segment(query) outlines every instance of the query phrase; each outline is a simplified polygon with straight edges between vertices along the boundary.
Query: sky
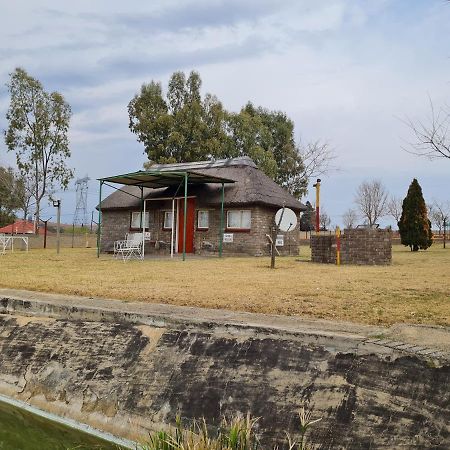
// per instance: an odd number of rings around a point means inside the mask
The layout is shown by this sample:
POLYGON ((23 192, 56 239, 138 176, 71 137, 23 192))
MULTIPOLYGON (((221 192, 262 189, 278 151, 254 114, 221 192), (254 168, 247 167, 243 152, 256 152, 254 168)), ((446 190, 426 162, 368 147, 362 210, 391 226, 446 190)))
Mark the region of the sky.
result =
MULTIPOLYGON (((342 213, 352 206, 356 189, 362 181, 381 180, 391 195, 403 198, 412 179, 418 178, 427 202, 450 200, 449 184, 450 160, 424 160, 403 150, 413 139, 411 131, 404 122, 407 118, 426 121, 430 113, 430 98, 437 109, 450 104, 450 3, 444 0, 227 0, 155 0, 151 2, 107 0, 66 2, 51 0, 0 0, 0 130, 7 129, 6 113, 10 100, 6 87, 11 71, 20 66, 44 84, 45 90, 61 92, 74 110, 69 135, 72 155, 68 164, 75 169, 76 177, 90 176, 88 208, 93 211, 98 199, 97 178, 141 169, 146 158, 142 146, 128 128, 127 104, 144 83, 156 80, 166 86, 173 71, 199 71, 203 82, 202 92, 215 94, 229 111, 237 111, 249 101, 270 109, 283 111, 294 121, 296 141, 307 142, 319 140, 330 144, 336 155, 335 170, 322 177, 322 206, 331 217, 332 225, 342 225, 342 213)), ((61 193, 63 222, 71 223, 75 207, 75 188, 73 182, 66 193, 61 193)), ((0 165, 15 165, 14 155, 8 152, 2 138, 0 142, 0 165)), ((51 207, 44 206, 43 218, 56 215, 51 207)), ((303 201, 315 198, 312 186, 303 201)), ((394 223, 386 217, 383 224, 394 223)))

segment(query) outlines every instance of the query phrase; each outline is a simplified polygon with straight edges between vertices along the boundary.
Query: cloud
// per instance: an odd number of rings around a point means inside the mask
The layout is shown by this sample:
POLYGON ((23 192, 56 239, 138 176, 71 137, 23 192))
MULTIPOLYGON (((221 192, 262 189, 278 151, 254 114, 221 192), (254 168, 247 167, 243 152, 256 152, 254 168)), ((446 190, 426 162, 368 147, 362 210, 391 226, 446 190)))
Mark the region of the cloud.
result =
POLYGON ((180 6, 174 4, 158 12, 144 14, 138 13, 120 14, 113 17, 113 22, 120 27, 126 28, 134 33, 138 32, 151 33, 170 30, 171 32, 187 29, 210 27, 233 26, 245 22, 254 22, 277 11, 294 1, 287 1, 282 6, 278 0, 249 0, 245 1, 235 0, 227 1, 190 2, 180 6))
MULTIPOLYGON (((439 105, 450 98, 450 48, 444 33, 450 20, 450 6, 440 0, 413 2, 406 0, 379 0, 368 2, 356 2, 349 0, 287 0, 282 2, 273 0, 156 0, 151 2, 107 0, 69 2, 18 0, 3 4, 0 25, 0 129, 6 128, 5 113, 9 100, 4 85, 14 67, 21 66, 44 83, 47 89, 61 91, 72 106, 74 114, 70 133, 74 164, 79 174, 95 177, 142 167, 142 147, 128 129, 127 104, 143 83, 155 78, 165 84, 173 70, 200 70, 204 90, 216 94, 228 109, 237 110, 248 101, 270 108, 285 111, 295 122, 297 136, 306 140, 322 138, 329 141, 339 154, 339 163, 344 170, 340 175, 332 175, 324 184, 339 184, 341 190, 324 188, 327 208, 331 215, 339 214, 349 206, 357 179, 375 174, 386 178, 393 190, 400 190, 412 174, 423 174, 426 180, 437 179, 425 185, 431 196, 440 196, 435 184, 445 179, 444 164, 433 164, 416 159, 401 150, 402 139, 409 135, 398 116, 426 117, 428 93, 439 105), (396 170, 400 180, 395 182, 396 170)), ((0 161, 13 159, 0 141, 0 161)))

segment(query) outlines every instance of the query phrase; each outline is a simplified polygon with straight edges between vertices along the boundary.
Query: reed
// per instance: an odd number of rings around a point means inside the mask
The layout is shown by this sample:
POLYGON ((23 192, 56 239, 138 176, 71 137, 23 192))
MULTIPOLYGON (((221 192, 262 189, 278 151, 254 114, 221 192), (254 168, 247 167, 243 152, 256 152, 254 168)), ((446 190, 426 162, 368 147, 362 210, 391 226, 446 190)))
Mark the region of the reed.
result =
MULTIPOLYGON (((198 421, 194 421, 189 427, 183 427, 180 417, 177 417, 175 426, 166 431, 159 431, 152 434, 147 442, 143 443, 140 449, 145 450, 257 450, 261 448, 255 427, 258 420, 248 414, 244 417, 238 415, 230 419, 223 418, 219 426, 211 431, 204 418, 198 421)), ((308 444, 306 435, 310 427, 322 419, 312 419, 311 412, 302 408, 299 413, 299 422, 298 441, 292 439, 287 432, 288 450, 309 450, 313 448, 308 444)), ((285 448, 287 443, 283 442, 274 446, 274 450, 285 448)))

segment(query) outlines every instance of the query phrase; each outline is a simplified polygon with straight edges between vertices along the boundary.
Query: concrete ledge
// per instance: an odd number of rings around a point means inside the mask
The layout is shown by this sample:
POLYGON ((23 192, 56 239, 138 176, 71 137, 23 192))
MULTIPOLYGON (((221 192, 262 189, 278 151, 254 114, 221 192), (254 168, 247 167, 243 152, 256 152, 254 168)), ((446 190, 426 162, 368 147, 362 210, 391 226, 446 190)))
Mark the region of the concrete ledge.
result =
POLYGON ((0 313, 18 313, 22 315, 39 316, 68 320, 97 321, 148 325, 154 327, 180 329, 194 328, 208 330, 225 330, 230 333, 257 333, 284 339, 299 339, 325 345, 336 352, 348 351, 385 353, 390 355, 401 354, 414 354, 420 356, 431 355, 439 360, 450 361, 450 330, 443 327, 413 327, 405 324, 403 328, 415 329, 414 340, 410 333, 399 340, 398 345, 389 345, 390 340, 373 339, 374 336, 388 337, 401 334, 398 325, 392 328, 293 316, 272 315, 212 309, 132 302, 110 299, 74 296, 8 289, 0 289, 0 313), (427 343, 415 350, 422 337, 427 343), (333 345, 329 346, 332 339, 333 345))

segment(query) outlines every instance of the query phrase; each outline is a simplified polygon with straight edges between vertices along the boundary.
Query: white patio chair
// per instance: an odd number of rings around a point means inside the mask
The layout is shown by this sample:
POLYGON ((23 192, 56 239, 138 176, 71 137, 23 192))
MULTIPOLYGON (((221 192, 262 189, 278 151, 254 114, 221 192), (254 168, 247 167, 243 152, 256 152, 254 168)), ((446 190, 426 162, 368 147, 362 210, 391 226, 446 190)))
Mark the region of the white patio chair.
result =
POLYGON ((125 261, 129 260, 133 258, 139 259, 143 259, 143 250, 142 233, 128 233, 125 240, 114 241, 114 257, 118 258, 121 257, 125 261))

